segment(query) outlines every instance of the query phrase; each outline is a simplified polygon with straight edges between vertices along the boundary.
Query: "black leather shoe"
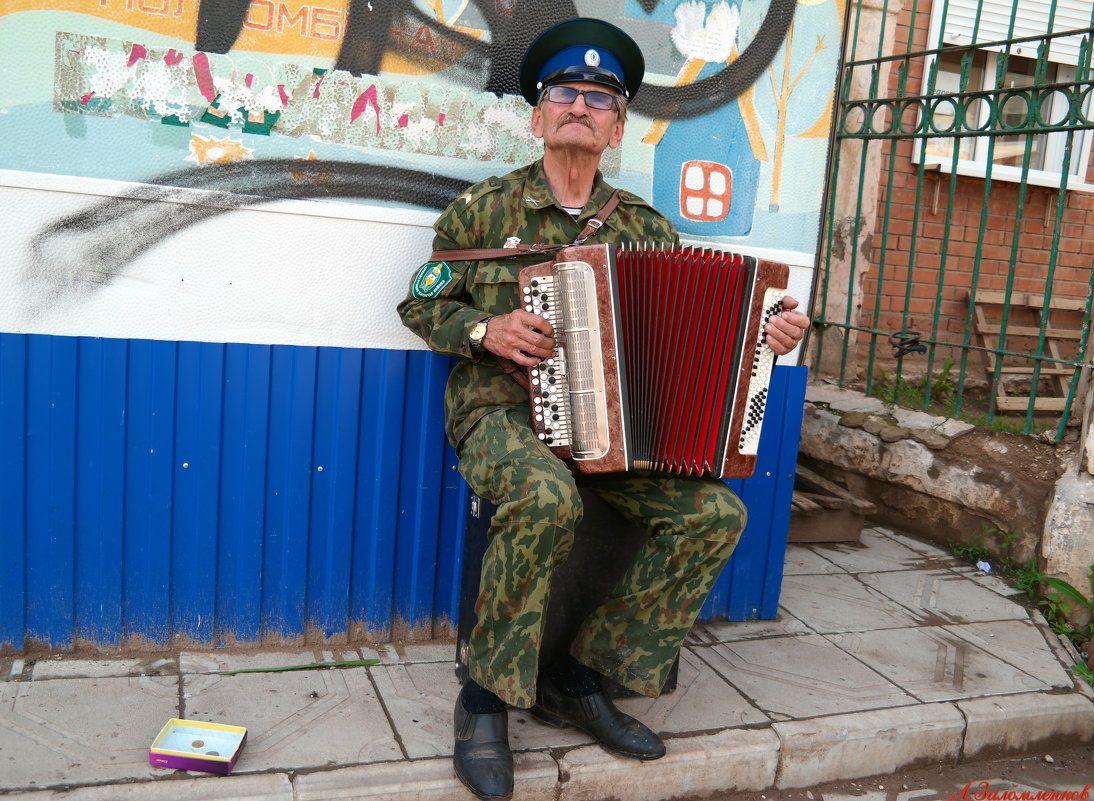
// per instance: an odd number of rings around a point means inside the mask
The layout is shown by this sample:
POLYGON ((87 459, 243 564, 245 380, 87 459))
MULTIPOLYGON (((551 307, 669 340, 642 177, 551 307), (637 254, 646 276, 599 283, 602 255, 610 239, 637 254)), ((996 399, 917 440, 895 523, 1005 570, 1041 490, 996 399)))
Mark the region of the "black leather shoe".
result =
POLYGON ((578 699, 565 695, 549 677, 541 674, 538 685, 537 703, 528 711, 535 717, 543 722, 556 727, 572 726, 589 734, 604 748, 618 755, 643 760, 651 760, 663 757, 667 750, 658 735, 636 719, 618 710, 602 690, 578 699))
POLYGON ((507 712, 476 714, 466 711, 459 697, 456 702, 454 717, 455 748, 454 753, 454 764, 457 777, 471 792, 484 801, 504 801, 512 796, 514 784, 512 753, 509 746, 507 731, 507 712))

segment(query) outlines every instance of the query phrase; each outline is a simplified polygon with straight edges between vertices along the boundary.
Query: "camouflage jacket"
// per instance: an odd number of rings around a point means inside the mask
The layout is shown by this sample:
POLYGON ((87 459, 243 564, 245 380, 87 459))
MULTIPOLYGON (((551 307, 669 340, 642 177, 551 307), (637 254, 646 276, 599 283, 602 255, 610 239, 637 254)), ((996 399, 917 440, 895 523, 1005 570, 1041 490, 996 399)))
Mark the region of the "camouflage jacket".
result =
MULTIPOLYGON (((424 340, 433 351, 462 357, 449 376, 446 393, 446 434, 455 446, 477 421, 492 410, 513 406, 528 408, 528 392, 503 372, 491 353, 470 350, 468 331, 475 322, 489 315, 508 313, 518 307, 517 276, 521 268, 550 259, 550 255, 532 254, 502 260, 427 262, 413 275, 407 296, 397 307, 403 323, 424 340)), ((614 190, 598 172, 590 199, 576 221, 553 197, 540 160, 499 178, 493 177, 474 185, 449 205, 434 224, 434 250, 503 247, 512 236, 523 243, 571 244, 587 223, 606 203, 614 190)), ((586 244, 636 242, 678 244, 678 235, 670 222, 637 195, 621 191, 620 203, 602 227, 586 240, 586 244)))

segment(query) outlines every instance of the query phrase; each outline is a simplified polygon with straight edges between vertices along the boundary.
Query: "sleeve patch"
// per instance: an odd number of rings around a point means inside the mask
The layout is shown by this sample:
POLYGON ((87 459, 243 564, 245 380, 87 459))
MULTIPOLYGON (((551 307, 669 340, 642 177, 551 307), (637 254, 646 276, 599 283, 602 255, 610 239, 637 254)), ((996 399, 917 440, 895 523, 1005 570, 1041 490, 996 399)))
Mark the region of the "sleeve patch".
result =
POLYGON ((452 272, 447 262, 427 262, 420 267, 412 283, 412 295, 417 298, 433 298, 439 295, 444 288, 452 281, 452 272))

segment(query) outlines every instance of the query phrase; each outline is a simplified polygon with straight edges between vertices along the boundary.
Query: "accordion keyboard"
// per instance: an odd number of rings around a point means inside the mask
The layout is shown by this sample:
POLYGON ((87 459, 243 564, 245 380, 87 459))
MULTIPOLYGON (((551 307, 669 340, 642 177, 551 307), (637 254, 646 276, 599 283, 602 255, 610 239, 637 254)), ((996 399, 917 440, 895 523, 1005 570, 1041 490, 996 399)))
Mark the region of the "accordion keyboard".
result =
MULTIPOLYGON (((566 364, 566 352, 556 336, 556 345, 554 355, 541 361, 529 371, 534 425, 538 438, 552 447, 571 446, 571 435, 567 401, 568 383, 566 364)), ((559 305, 556 301, 556 280, 552 275, 534 279, 526 290, 523 299, 523 309, 542 316, 557 330, 559 305)))
POLYGON ((540 277, 531 282, 523 298, 524 309, 545 317, 555 330, 556 347, 554 356, 542 361, 530 371, 532 390, 533 419, 538 435, 546 444, 554 446, 569 445, 575 458, 597 458, 608 452, 608 431, 605 383, 594 274, 590 266, 583 262, 556 263, 554 276, 540 277))
POLYGON ((758 453, 758 446, 772 372, 775 361, 775 354, 767 343, 762 327, 769 318, 781 311, 784 292, 777 289, 768 289, 765 293, 763 305, 764 312, 760 324, 760 334, 757 338, 749 380, 749 387, 745 400, 745 414, 742 425, 739 447, 739 452, 746 455, 754 455, 758 453))

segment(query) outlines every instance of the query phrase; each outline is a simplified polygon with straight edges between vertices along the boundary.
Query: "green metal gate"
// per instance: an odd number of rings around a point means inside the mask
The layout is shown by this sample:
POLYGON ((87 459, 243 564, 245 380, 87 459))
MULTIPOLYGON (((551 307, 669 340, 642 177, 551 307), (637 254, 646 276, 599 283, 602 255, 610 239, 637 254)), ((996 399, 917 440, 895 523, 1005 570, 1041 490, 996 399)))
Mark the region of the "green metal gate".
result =
POLYGON ((1063 436, 1074 399, 1091 372, 1087 352, 1093 289, 1094 161, 1091 156, 1091 47, 1094 7, 1088 0, 998 1, 979 0, 857 0, 850 14, 839 88, 821 270, 813 306, 816 330, 814 372, 897 403, 985 423, 1012 421, 1015 431, 1055 428, 1057 440, 1063 436))

